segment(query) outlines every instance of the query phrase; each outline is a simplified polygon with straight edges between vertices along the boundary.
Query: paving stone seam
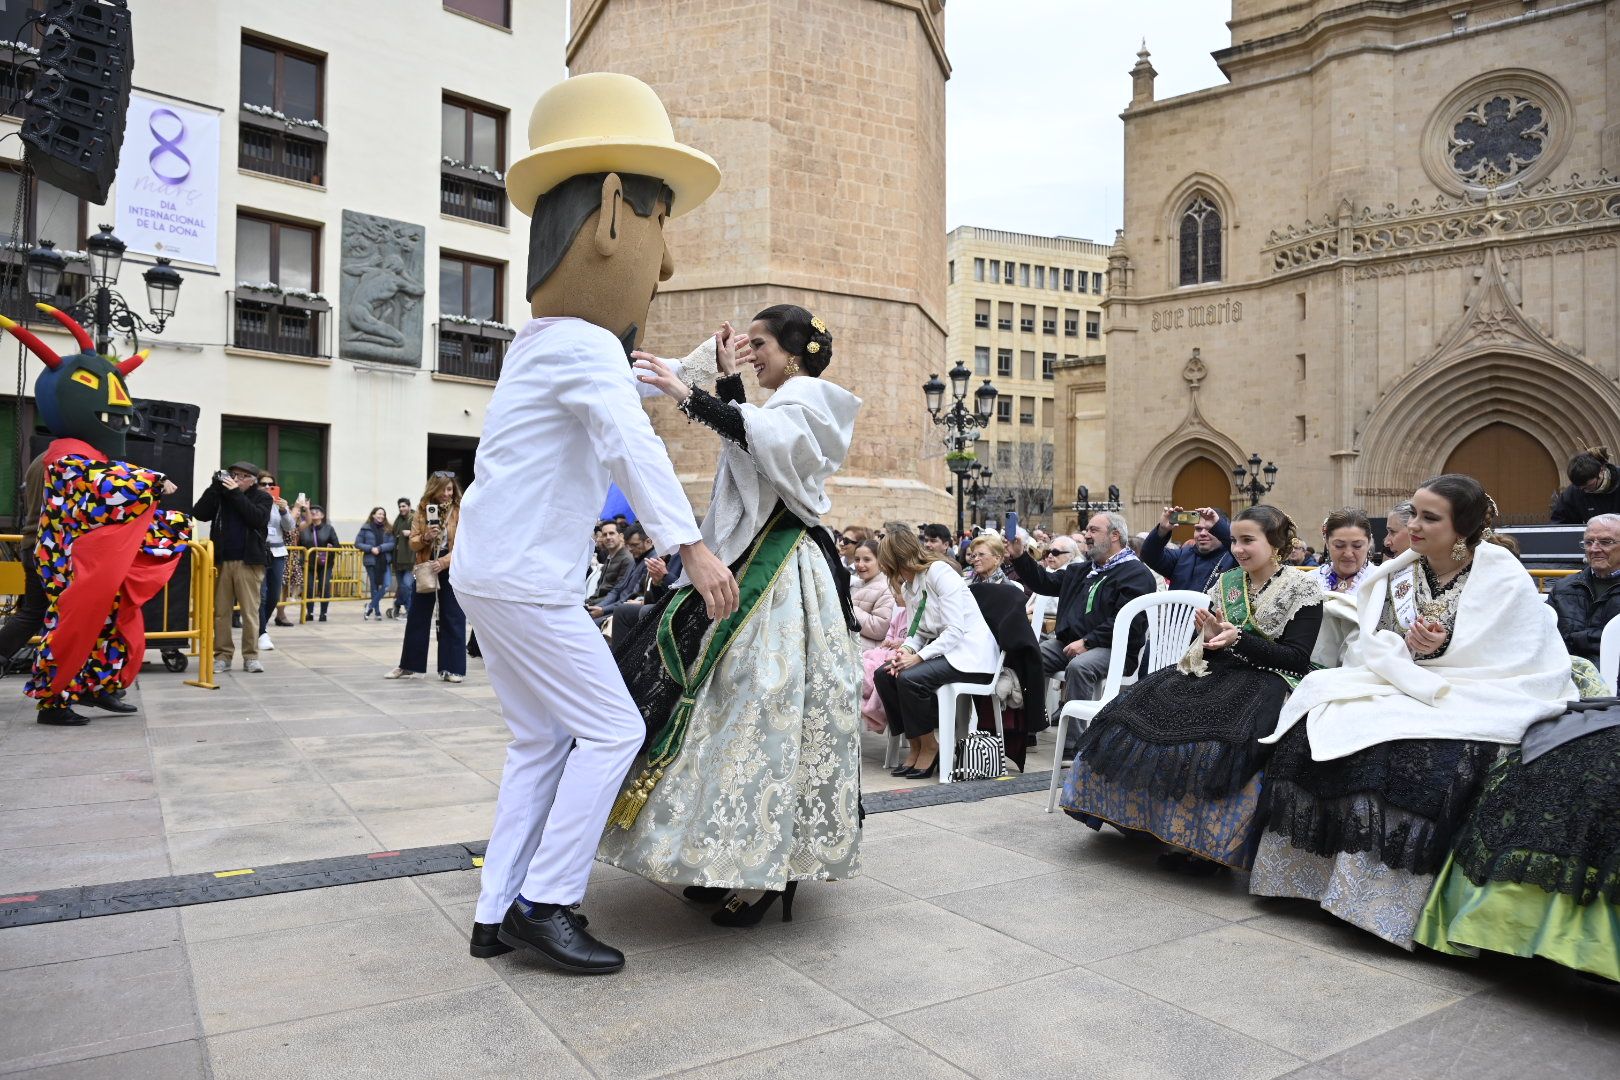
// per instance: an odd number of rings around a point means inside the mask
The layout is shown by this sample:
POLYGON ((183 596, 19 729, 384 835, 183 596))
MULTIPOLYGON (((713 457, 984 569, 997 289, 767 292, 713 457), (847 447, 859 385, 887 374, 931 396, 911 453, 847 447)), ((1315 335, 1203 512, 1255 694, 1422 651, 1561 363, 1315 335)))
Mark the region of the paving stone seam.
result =
MULTIPOLYGON (((1491 985, 1480 986, 1467 990, 1448 985, 1442 985, 1409 975, 1402 971, 1376 965, 1344 952, 1331 951, 1326 948, 1278 933, 1249 923, 1265 916, 1255 915, 1229 924, 1244 927, 1286 943, 1312 949, 1339 959, 1346 960, 1379 973, 1395 976, 1427 989, 1440 991, 1456 995, 1459 1002, 1506 980, 1498 977, 1491 985)), ((1494 954, 1481 954, 1487 958, 1494 954)), ((1431 960, 1436 957, 1424 957, 1431 960)), ((1436 970, 1447 970, 1443 967, 1436 970)))

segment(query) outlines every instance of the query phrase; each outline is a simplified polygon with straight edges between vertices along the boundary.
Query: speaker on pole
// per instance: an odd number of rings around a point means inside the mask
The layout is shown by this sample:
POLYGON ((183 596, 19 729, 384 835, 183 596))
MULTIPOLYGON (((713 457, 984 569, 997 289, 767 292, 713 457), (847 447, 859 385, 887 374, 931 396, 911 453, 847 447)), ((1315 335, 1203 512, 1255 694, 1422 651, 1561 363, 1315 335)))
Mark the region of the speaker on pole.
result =
POLYGON ((25 146, 25 158, 39 179, 96 204, 105 204, 117 169, 127 114, 133 64, 133 41, 127 0, 48 0, 39 21, 43 34, 39 58, 40 70, 31 93, 20 136, 25 146))

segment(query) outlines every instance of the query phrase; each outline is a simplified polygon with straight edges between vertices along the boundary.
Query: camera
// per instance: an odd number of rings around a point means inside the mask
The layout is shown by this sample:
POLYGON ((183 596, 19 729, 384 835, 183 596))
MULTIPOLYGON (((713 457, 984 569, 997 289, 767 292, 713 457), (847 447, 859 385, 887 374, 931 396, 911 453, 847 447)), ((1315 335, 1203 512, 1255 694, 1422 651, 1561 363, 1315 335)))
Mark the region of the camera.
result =
POLYGON ((436 526, 440 524, 440 506, 436 503, 429 503, 426 507, 426 521, 429 526, 436 526))
POLYGON ((1188 525, 1195 525, 1199 523, 1201 519, 1199 514, 1193 511, 1179 511, 1172 515, 1172 524, 1177 526, 1188 525))
POLYGON ((230 472, 222 469, 216 473, 216 478, 220 483, 234 485, 234 481, 230 472))

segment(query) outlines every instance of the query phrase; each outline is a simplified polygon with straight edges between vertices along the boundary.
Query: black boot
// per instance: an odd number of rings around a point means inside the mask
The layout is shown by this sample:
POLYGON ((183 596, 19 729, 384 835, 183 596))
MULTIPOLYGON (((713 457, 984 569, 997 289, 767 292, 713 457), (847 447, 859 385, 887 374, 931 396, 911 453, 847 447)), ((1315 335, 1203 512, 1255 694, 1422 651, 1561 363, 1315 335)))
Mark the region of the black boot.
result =
POLYGON ((130 704, 121 697, 112 692, 104 692, 83 698, 83 704, 109 712, 119 714, 133 714, 139 711, 137 706, 130 704))
POLYGON ((532 950, 548 963, 562 970, 583 974, 606 974, 620 971, 624 965, 623 953, 597 939, 586 930, 575 913, 566 906, 543 904, 532 905, 534 913, 531 917, 514 901, 496 933, 500 943, 519 949, 532 950))
POLYGON ((471 957, 487 959, 513 952, 512 948, 499 942, 497 935, 500 924, 474 922, 469 950, 471 957))
POLYGON ((74 711, 70 704, 64 704, 41 707, 37 713, 37 723, 55 726, 84 726, 90 722, 90 718, 74 711))

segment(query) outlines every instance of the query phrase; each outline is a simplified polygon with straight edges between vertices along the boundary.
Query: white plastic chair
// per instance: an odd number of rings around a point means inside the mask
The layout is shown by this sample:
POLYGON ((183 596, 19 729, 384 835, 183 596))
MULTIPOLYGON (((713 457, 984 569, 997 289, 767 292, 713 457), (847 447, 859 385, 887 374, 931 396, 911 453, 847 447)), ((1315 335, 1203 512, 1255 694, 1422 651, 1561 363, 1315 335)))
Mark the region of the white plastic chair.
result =
POLYGON ((1105 704, 1117 696, 1121 688, 1152 672, 1179 661, 1195 634, 1194 612, 1210 608, 1210 599, 1207 594, 1186 590, 1171 590, 1138 596, 1123 607, 1115 621, 1107 677, 1099 700, 1073 700, 1064 705, 1059 715, 1047 813, 1054 813, 1062 778, 1061 763, 1068 725, 1072 718, 1087 726, 1105 704), (1128 679, 1124 675, 1131 626, 1137 616, 1147 617, 1147 637, 1136 675, 1128 679))
POLYGON ((1620 691, 1620 661, 1620 614, 1606 622, 1600 638, 1600 655, 1599 672, 1611 691, 1620 691))
POLYGON ((1037 640, 1041 639, 1046 618, 1055 610, 1059 597, 1040 594, 1035 594, 1031 611, 1031 625, 1037 640))
MULTIPOLYGON (((951 783, 954 769, 956 737, 958 722, 958 705, 962 699, 970 697, 994 697, 996 678, 1004 666, 1005 654, 999 651, 991 681, 983 683, 951 683, 941 686, 937 691, 939 723, 938 728, 940 783, 951 783)), ((1004 722, 1001 710, 992 708, 996 728, 1005 752, 1005 739, 1004 722)), ((975 724, 970 713, 969 728, 975 724)))
POLYGON ((590 571, 586 581, 586 597, 594 595, 599 584, 602 573, 602 568, 599 565, 590 571))

